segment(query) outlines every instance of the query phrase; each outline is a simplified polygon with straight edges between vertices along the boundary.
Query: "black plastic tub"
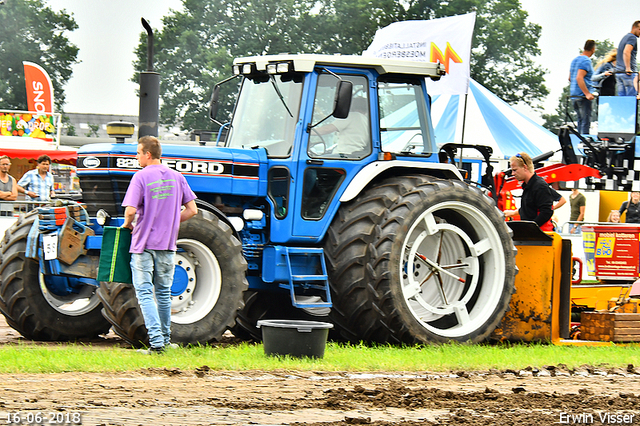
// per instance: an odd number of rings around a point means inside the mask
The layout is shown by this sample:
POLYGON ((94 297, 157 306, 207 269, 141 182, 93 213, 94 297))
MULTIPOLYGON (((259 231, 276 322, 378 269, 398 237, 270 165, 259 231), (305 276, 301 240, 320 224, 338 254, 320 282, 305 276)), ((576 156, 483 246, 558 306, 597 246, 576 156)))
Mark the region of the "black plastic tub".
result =
POLYGON ((323 358, 329 329, 333 327, 331 323, 297 320, 261 320, 257 322, 257 327, 261 328, 265 354, 278 356, 287 355, 294 357, 302 357, 323 358))

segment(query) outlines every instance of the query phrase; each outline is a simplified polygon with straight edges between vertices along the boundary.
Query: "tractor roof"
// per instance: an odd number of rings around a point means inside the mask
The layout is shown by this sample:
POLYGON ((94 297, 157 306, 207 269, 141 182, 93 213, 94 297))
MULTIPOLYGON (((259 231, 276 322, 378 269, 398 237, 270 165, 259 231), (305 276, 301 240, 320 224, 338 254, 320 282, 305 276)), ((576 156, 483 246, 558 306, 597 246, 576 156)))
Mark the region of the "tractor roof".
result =
POLYGON ((316 66, 332 66, 374 69, 380 74, 386 74, 391 73, 396 74, 415 75, 432 78, 437 80, 445 73, 443 65, 437 63, 400 60, 352 55, 330 55, 308 54, 283 54, 279 55, 253 56, 234 59, 234 66, 253 65, 256 71, 267 72, 267 65, 288 64, 293 65, 293 71, 300 72, 311 72, 316 66))

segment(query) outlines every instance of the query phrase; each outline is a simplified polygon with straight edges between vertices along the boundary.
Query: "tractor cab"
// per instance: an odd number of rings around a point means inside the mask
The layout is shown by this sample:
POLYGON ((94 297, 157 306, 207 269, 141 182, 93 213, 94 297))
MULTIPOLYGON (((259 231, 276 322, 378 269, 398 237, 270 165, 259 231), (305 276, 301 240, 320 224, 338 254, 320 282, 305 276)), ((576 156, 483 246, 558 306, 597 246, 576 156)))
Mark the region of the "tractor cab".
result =
MULTIPOLYGON (((400 67, 397 62, 356 56, 280 55, 276 56, 239 58, 234 61, 233 72, 242 79, 234 113, 226 132, 225 147, 251 149, 265 148, 268 159, 268 199, 272 209, 271 235, 274 242, 320 242, 349 187, 361 189, 382 170, 397 165, 400 158, 415 162, 416 168, 425 162, 437 162, 437 151, 429 113, 429 100, 426 93, 425 76, 438 80, 444 71, 439 64, 405 63, 400 67), (359 173, 381 161, 390 162, 365 175, 359 173)), ((218 85, 212 99, 211 117, 215 118, 219 89, 218 85)))

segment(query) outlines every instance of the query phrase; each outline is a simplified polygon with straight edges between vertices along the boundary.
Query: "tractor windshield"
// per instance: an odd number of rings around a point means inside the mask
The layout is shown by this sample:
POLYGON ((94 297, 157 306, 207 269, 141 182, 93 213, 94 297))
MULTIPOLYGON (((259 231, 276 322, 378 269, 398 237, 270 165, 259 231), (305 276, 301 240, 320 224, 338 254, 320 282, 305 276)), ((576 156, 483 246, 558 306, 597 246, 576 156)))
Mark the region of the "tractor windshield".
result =
POLYGON ((264 147, 270 157, 286 157, 291 154, 296 126, 298 119, 302 88, 302 75, 296 74, 261 76, 257 78, 244 78, 233 117, 230 127, 227 146, 242 148, 264 147))

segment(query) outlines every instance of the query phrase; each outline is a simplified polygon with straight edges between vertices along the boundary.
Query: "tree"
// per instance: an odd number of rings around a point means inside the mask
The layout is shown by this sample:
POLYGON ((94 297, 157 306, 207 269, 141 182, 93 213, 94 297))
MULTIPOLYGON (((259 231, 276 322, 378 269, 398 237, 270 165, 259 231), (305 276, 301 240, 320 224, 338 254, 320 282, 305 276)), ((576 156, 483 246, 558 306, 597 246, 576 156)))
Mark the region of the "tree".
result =
POLYGON ((98 124, 94 124, 88 123, 89 131, 84 135, 88 138, 93 137, 91 136, 98 137, 99 135, 99 128, 100 128, 98 124))
POLYGON ((575 112, 571 103, 567 101, 569 97, 569 84, 563 88, 562 93, 558 101, 558 105, 556 108, 555 114, 542 114, 542 119, 544 120, 543 127, 544 127, 557 135, 560 126, 566 123, 572 123, 575 125, 577 122, 577 118, 575 112))
POLYGON ((78 48, 67 40, 65 32, 75 30, 77 25, 73 17, 64 11, 56 13, 41 0, 10 0, 0 4, 0 76, 0 107, 6 109, 27 110, 27 101, 22 61, 30 61, 41 65, 50 76, 54 89, 54 99, 56 110, 61 111, 65 102, 64 86, 72 75, 71 66, 77 62, 78 48))
MULTIPOLYGON (((239 56, 269 54, 287 52, 305 52, 305 45, 297 35, 308 31, 301 26, 305 21, 312 4, 304 0, 271 0, 256 2, 238 2, 234 0, 191 0, 183 2, 184 10, 163 18, 163 31, 154 31, 156 40, 155 70, 162 75, 160 92, 162 100, 160 120, 163 124, 172 126, 180 124, 183 129, 214 129, 207 115, 208 104, 214 85, 230 75, 233 58, 239 56)), ((234 84, 227 84, 222 88, 220 121, 228 120, 233 104, 233 94, 238 90, 234 84)), ((142 34, 136 53, 138 58, 135 69, 144 70, 146 62, 146 34, 142 34)), ((137 73, 134 80, 139 80, 137 73)))
POLYGON ((323 0, 319 15, 322 25, 318 25, 322 41, 320 47, 323 52, 338 52, 346 54, 359 54, 369 46, 377 29, 397 21, 410 20, 425 20, 467 13, 475 11, 476 15, 471 63, 471 77, 507 102, 513 104, 522 102, 538 108, 538 102, 548 95, 548 90, 544 84, 545 70, 534 63, 533 57, 539 54, 538 41, 541 31, 541 26, 527 22, 528 13, 521 9, 520 0, 453 0, 445 2, 437 0, 416 0, 404 1, 382 0, 323 0))
MULTIPOLYGON (((369 46, 377 29, 397 21, 413 19, 430 19, 476 11, 477 17, 471 64, 471 77, 510 103, 524 102, 533 106, 549 93, 543 83, 544 70, 534 64, 533 57, 539 53, 537 42, 541 27, 527 22, 527 14, 521 7, 519 0, 452 0, 445 2, 437 0, 269 0, 241 2, 233 0, 183 0, 184 10, 163 18, 163 27, 156 37, 156 69, 161 75, 161 122, 166 125, 180 124, 183 129, 213 129, 206 113, 208 101, 215 83, 230 75, 230 66, 234 57, 289 52, 359 54, 369 46)), ((229 116, 232 102, 230 96, 236 86, 229 84, 223 87, 222 118, 229 116)), ((146 62, 146 35, 136 50, 137 55, 136 70, 143 70, 146 62)))
POLYGON ((486 2, 479 2, 476 28, 474 35, 471 69, 471 77, 508 103, 513 104, 520 102, 539 108, 538 102, 550 93, 544 84, 545 69, 534 64, 533 57, 540 53, 537 42, 542 28, 538 25, 526 22, 528 13, 521 9, 519 0, 491 0, 486 2))

